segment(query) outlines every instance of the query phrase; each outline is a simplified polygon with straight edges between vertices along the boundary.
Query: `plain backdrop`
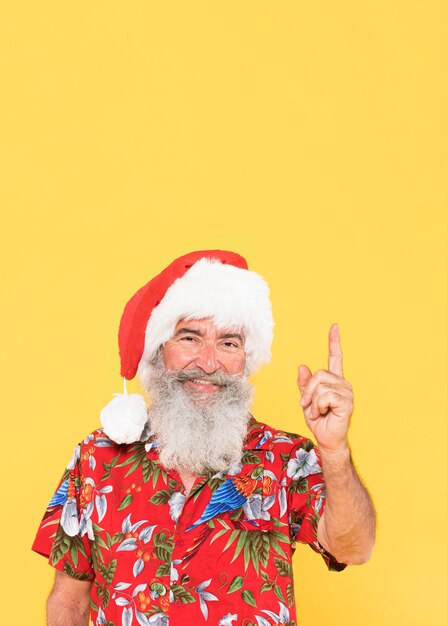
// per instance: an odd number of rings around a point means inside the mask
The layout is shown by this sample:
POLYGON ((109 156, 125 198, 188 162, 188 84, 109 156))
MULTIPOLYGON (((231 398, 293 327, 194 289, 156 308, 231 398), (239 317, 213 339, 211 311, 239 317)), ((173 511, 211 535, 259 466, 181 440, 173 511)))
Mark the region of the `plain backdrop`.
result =
POLYGON ((29 550, 40 519, 75 445, 99 424, 99 411, 121 388, 116 334, 123 307, 132 294, 175 257, 192 250, 214 247, 239 251, 270 283, 276 324, 272 363, 257 374, 254 413, 259 420, 309 436, 298 402, 296 367, 304 362, 313 370, 327 367, 327 336, 331 322, 339 322, 346 378, 354 385, 355 405, 350 437, 354 460, 372 495, 378 512, 377 546, 370 563, 338 573, 328 572, 322 560, 306 546, 298 546, 294 564, 298 615, 300 626, 441 626, 446 623, 445 467, 446 295, 446 3, 381 0, 361 2, 115 2, 28 2, 4 3, 0 21, 0 120, 2 316, 2 494, 1 567, 2 623, 44 626, 44 601, 53 580, 52 567, 29 550))

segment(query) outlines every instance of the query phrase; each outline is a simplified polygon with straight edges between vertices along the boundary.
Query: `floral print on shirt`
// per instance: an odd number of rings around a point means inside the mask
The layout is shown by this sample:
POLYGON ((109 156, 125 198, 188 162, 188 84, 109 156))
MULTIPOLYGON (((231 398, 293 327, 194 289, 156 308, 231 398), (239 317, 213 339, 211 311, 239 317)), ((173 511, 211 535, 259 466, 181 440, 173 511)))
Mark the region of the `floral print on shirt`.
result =
POLYGON ((293 586, 292 558, 296 541, 306 543, 322 555, 329 569, 340 571, 345 568, 318 544, 316 533, 325 502, 325 487, 317 449, 310 439, 274 429, 251 418, 240 465, 224 473, 209 473, 197 478, 188 496, 177 472, 165 470, 159 461, 156 440, 117 446, 99 429, 78 445, 47 508, 33 545, 34 550, 48 557, 51 565, 75 578, 91 581, 91 618, 94 626, 176 626, 208 624, 222 626, 268 626, 275 624, 295 626, 296 620, 293 586))

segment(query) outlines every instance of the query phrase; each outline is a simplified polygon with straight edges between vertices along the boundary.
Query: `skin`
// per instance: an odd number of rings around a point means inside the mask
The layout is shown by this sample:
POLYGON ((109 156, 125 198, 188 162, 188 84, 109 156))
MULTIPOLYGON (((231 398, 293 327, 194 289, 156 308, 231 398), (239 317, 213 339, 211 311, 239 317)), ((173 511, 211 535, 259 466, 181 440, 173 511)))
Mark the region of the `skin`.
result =
POLYGON ((91 583, 78 580, 60 571, 56 571, 55 582, 52 590, 47 602, 47 626, 87 626, 89 621, 90 605, 90 593, 91 583))
POLYGON ((347 437, 349 425, 353 409, 353 396, 352 385, 343 377, 342 354, 338 324, 333 324, 329 330, 328 363, 328 370, 318 370, 313 374, 307 365, 300 365, 298 369, 298 382, 305 421, 316 439, 321 455, 322 468, 326 486, 326 504, 317 529, 317 536, 319 543, 341 562, 349 564, 360 564, 369 560, 374 545, 376 517, 373 504, 353 465, 347 437))
MULTIPOLYGON (((218 329, 210 318, 206 318, 198 320, 181 320, 177 323, 172 338, 161 348, 165 366, 169 370, 189 369, 200 368, 206 376, 220 370, 228 375, 242 376, 245 369, 246 358, 244 344, 244 336, 236 329, 228 328, 218 329)), ((218 391, 219 387, 197 385, 188 380, 187 384, 204 393, 212 393, 218 391)))
MULTIPOLYGON (((318 370, 313 374, 307 365, 300 365, 298 369, 298 384, 305 421, 312 432, 319 447, 326 486, 326 504, 317 529, 317 537, 320 544, 341 562, 349 564, 365 563, 370 558, 375 538, 375 514, 373 504, 352 463, 347 436, 350 420, 353 410, 353 396, 352 385, 343 377, 341 344, 338 326, 334 323, 329 330, 328 370, 318 370)), ((207 375, 220 371, 236 376, 243 376, 246 364, 245 339, 237 329, 217 329, 210 317, 199 320, 182 320, 177 324, 172 337, 161 350, 166 368, 172 370, 200 368, 203 372, 202 380, 206 380, 207 375)), ((47 602, 47 626, 84 626, 88 624, 90 583, 77 580, 57 570, 55 584, 47 602)), ((220 392, 218 385, 204 385, 187 380, 184 384, 195 390, 198 401, 206 402, 212 394, 220 392)), ((181 476, 188 494, 196 477, 185 472, 181 476)))

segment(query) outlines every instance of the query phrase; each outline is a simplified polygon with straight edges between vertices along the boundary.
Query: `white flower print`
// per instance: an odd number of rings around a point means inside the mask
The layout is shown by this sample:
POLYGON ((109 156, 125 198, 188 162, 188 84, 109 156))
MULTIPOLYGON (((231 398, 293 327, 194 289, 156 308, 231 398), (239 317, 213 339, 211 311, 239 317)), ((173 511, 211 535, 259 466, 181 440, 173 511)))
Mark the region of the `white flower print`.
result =
POLYGON ((296 453, 295 458, 291 458, 288 463, 287 470, 287 476, 295 480, 313 474, 321 473, 321 468, 319 465, 315 450, 313 448, 308 452, 301 447, 296 453))

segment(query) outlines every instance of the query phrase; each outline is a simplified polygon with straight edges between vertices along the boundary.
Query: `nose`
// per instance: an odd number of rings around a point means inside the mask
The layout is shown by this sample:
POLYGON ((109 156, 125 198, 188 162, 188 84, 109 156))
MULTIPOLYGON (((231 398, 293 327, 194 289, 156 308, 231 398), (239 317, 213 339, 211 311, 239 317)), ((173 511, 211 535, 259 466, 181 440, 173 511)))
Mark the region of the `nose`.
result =
POLYGON ((219 368, 219 364, 216 357, 216 354, 214 345, 205 343, 201 348, 199 354, 196 358, 194 362, 197 367, 201 368, 205 373, 210 374, 214 372, 219 368))

